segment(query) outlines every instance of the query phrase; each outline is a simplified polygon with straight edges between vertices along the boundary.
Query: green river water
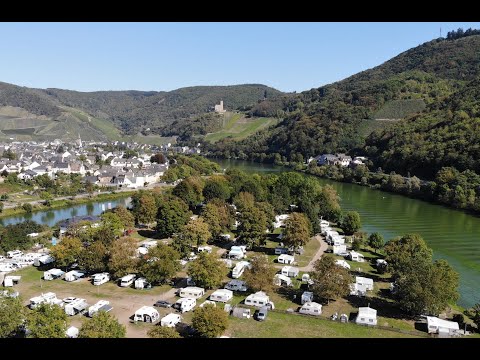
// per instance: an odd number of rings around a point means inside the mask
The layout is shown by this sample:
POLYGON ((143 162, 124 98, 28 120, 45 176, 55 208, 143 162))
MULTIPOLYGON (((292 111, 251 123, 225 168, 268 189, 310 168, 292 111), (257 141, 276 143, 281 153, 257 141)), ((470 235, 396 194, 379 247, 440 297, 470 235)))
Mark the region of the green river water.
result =
MULTIPOLYGON (((361 216, 362 224, 362 230, 371 233, 376 231, 380 233, 388 240, 396 236, 408 233, 419 233, 434 251, 434 259, 445 259, 460 273, 460 298, 457 303, 464 307, 471 307, 476 303, 480 302, 480 218, 460 211, 414 199, 353 184, 337 182, 331 180, 318 178, 322 184, 330 184, 336 189, 340 197, 342 209, 358 211, 361 216)), ((283 167, 237 160, 227 160, 213 159, 224 168, 232 167, 251 173, 275 173, 292 170, 283 167)))

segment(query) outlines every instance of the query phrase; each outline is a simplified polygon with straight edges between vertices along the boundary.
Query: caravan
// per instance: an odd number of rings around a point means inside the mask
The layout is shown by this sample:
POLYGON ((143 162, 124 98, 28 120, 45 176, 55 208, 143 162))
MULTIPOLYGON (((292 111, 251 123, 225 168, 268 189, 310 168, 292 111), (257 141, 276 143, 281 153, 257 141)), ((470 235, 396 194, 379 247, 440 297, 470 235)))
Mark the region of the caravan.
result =
POLYGON ((179 310, 183 313, 192 310, 196 305, 196 299, 192 298, 182 298, 178 300, 177 300, 173 307, 179 310))
POLYGON ((274 304, 269 298, 266 294, 265 292, 259 291, 255 293, 248 296, 245 300, 245 305, 248 305, 258 307, 268 306, 271 310, 274 309, 274 304))
POLYGON ((65 272, 59 269, 54 268, 44 272, 44 277, 43 275, 44 280, 48 281, 60 278, 65 274, 65 272))
POLYGON ((223 289, 218 289, 210 295, 210 300, 214 301, 223 302, 225 303, 229 301, 233 298, 233 293, 231 290, 223 289))
POLYGON ((54 257, 50 255, 44 255, 34 259, 34 261, 33 265, 37 267, 45 265, 51 263, 55 261, 54 257))
POLYGON ((81 313, 87 309, 88 305, 88 304, 85 299, 82 299, 78 298, 73 301, 65 305, 65 313, 70 316, 77 315, 75 314, 81 313))
POLYGON ((93 317, 94 315, 100 311, 108 312, 112 310, 113 308, 107 300, 100 300, 95 304, 93 305, 88 308, 88 315, 89 317, 93 317))
POLYGON ((99 273, 92 275, 93 285, 101 285, 109 281, 110 280, 110 276, 109 274, 105 272, 106 273, 99 273))
POLYGON ((205 290, 203 288, 190 286, 192 287, 187 287, 180 289, 179 296, 183 298, 192 298, 196 299, 200 298, 205 294, 205 290))
POLYGON ((290 277, 297 277, 299 273, 299 269, 297 267, 289 266, 284 266, 281 270, 281 274, 290 277))
POLYGON ((135 312, 134 316, 134 320, 135 322, 139 321, 146 322, 154 323, 158 320, 160 316, 158 312, 155 308, 148 306, 143 306, 135 312))
POLYGON ((17 284, 18 284, 21 278, 21 276, 5 276, 4 281, 4 287, 12 287, 17 284))
POLYGON ((136 278, 136 275, 132 274, 128 274, 120 279, 119 284, 120 287, 130 287, 134 282, 136 278))
POLYGON ((80 271, 74 270, 73 270, 66 273, 65 276, 64 280, 68 282, 72 282, 78 280, 84 276, 85 274, 85 273, 80 271))
POLYGON ((39 296, 30 299, 29 308, 34 309, 39 305, 43 303, 58 305, 58 306, 62 307, 64 306, 64 302, 60 299, 57 298, 55 293, 51 292, 50 292, 43 294, 43 293, 39 296))
POLYGON ((283 254, 277 258, 277 262, 283 264, 289 265, 294 263, 295 259, 293 255, 283 254))
POLYGON ((181 317, 179 314, 171 313, 161 319, 160 324, 163 327, 170 327, 174 328, 176 325, 176 324, 180 323, 182 318, 181 317))
POLYGON ((250 263, 246 261, 239 261, 232 270, 232 278, 237 279, 242 275, 245 270, 245 269, 250 267, 250 263))
POLYGON ((135 282, 134 287, 137 289, 149 289, 152 287, 151 283, 146 280, 146 278, 139 278, 135 280, 135 282))

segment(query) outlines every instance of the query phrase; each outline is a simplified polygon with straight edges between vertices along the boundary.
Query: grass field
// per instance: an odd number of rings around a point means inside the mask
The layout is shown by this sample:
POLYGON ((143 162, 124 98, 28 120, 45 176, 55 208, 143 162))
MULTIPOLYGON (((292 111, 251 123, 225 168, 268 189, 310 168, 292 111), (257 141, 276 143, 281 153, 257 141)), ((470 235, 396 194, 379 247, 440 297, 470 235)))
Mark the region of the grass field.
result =
POLYGON ((224 138, 230 137, 236 140, 240 140, 245 138, 251 135, 260 130, 276 123, 278 119, 270 118, 245 118, 242 114, 234 113, 228 118, 226 123, 222 130, 212 133, 206 135, 205 140, 212 142, 215 142, 224 138))
POLYGON ((370 328, 349 323, 345 324, 328 320, 305 316, 270 311, 268 315, 267 320, 263 322, 259 322, 251 319, 244 319, 230 318, 230 325, 226 334, 232 337, 249 338, 323 338, 340 337, 385 338, 414 337, 416 336, 380 329, 370 328))

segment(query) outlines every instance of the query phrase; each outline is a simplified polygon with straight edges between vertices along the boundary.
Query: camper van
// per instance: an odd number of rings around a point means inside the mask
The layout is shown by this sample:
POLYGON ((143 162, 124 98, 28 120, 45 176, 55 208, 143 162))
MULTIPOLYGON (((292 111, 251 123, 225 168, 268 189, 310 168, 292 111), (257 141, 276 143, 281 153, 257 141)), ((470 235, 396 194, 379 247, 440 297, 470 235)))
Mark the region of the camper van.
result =
POLYGON ((110 275, 107 273, 97 273, 92 276, 93 281, 93 285, 101 285, 109 281, 110 279, 110 275))
POLYGON ((86 310, 88 306, 88 304, 85 299, 78 298, 73 301, 65 305, 65 313, 70 316, 73 316, 86 310))
POLYGON ((246 268, 250 266, 250 263, 246 261, 239 261, 232 270, 232 278, 237 279, 242 275, 246 268))
POLYGON ((95 304, 93 305, 88 308, 88 315, 89 317, 93 317, 94 315, 100 311, 108 312, 112 310, 113 308, 107 300, 100 300, 95 304))
POLYGON ((161 319, 160 323, 163 328, 163 326, 168 327, 172 327, 173 329, 176 325, 176 324, 180 323, 182 318, 181 317, 179 314, 171 313, 161 319))
POLYGON ((183 298, 192 298, 196 299, 200 298, 205 294, 205 290, 203 288, 197 287, 186 287, 181 289, 180 288, 179 296, 183 298))
POLYGON ((158 320, 160 316, 158 312, 155 308, 148 306, 143 306, 135 312, 134 316, 134 320, 135 322, 139 321, 146 322, 154 323, 158 320))
POLYGON ((193 309, 196 305, 196 299, 192 298, 182 298, 178 300, 177 300, 173 307, 181 311, 182 313, 187 312, 193 309))
POLYGON ((120 279, 119 285, 122 287, 130 287, 134 282, 136 278, 136 275, 132 274, 128 274, 120 279))
POLYGON ((44 280, 48 281, 60 278, 66 273, 60 269, 58 269, 54 268, 44 272, 44 277, 43 275, 44 280))

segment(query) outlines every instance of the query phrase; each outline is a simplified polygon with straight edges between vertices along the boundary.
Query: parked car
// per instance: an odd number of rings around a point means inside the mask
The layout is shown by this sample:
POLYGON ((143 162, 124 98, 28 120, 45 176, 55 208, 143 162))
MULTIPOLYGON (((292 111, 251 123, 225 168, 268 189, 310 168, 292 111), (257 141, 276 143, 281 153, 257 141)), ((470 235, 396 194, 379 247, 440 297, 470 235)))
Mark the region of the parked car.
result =
POLYGON ((172 307, 172 304, 167 301, 161 300, 157 301, 154 305, 154 306, 159 307, 169 308, 172 307))
POLYGON ((267 317, 268 312, 268 308, 267 307, 263 307, 258 310, 257 317, 256 317, 258 321, 265 321, 267 317))

